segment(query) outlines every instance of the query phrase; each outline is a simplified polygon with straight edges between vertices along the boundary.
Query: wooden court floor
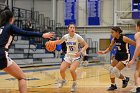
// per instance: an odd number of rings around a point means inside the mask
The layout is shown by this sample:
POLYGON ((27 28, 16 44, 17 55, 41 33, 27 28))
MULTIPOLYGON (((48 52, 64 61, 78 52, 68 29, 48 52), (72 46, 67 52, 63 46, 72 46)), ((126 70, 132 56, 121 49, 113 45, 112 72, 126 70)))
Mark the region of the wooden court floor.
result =
MULTIPOLYGON (((76 72, 77 72, 77 91, 74 93, 130 93, 129 91, 132 87, 134 83, 133 75, 134 71, 134 68, 130 69, 125 69, 121 72, 123 73, 131 78, 131 79, 127 88, 121 88, 121 85, 122 81, 118 79, 116 79, 116 81, 118 88, 116 91, 106 91, 106 90, 110 84, 109 74, 104 65, 92 65, 94 66, 84 67, 79 67, 76 72)), ((60 79, 59 69, 57 68, 53 69, 53 67, 32 67, 34 68, 29 68, 23 69, 26 75, 27 79, 28 93, 71 93, 70 90, 72 83, 72 79, 68 68, 67 72, 66 70, 66 74, 67 84, 62 88, 58 88, 57 83, 60 79), (51 69, 48 69, 49 68, 51 69)), ((0 73, 0 93, 19 93, 18 88, 18 83, 16 79, 11 76, 7 74, 5 74, 2 70, 0 73)))

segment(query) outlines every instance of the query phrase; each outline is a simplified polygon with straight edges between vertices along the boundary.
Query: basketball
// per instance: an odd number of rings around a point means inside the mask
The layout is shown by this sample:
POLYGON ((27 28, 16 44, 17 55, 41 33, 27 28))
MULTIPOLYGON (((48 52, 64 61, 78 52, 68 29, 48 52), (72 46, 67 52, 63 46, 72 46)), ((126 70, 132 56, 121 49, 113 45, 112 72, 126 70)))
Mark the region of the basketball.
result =
POLYGON ((56 48, 56 43, 53 41, 49 41, 48 42, 47 41, 45 45, 46 49, 50 52, 53 52, 56 48))

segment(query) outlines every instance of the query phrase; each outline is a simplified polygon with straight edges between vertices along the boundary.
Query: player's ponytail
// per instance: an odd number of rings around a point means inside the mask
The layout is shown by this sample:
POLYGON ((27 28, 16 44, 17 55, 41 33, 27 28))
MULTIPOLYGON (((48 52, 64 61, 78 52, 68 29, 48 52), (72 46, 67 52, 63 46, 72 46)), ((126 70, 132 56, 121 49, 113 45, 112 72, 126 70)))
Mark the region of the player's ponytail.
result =
POLYGON ((113 30, 119 33, 120 34, 122 34, 123 30, 119 27, 117 26, 115 26, 111 28, 113 30))

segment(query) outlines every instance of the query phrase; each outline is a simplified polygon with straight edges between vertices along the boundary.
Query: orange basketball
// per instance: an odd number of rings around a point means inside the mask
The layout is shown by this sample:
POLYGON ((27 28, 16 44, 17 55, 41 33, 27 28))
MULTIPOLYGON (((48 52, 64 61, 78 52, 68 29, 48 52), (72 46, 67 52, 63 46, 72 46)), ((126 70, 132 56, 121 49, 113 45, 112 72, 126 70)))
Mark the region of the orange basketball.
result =
POLYGON ((56 43, 53 41, 49 41, 48 42, 47 41, 45 45, 46 49, 50 52, 53 52, 56 48, 56 43))

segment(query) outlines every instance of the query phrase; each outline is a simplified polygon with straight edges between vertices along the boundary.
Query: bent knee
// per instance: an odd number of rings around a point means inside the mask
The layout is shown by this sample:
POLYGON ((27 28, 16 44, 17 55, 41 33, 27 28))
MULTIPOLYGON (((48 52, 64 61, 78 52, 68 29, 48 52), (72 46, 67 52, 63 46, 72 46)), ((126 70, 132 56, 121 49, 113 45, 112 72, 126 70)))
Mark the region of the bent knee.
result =
POLYGON ((117 77, 119 78, 121 74, 120 73, 119 69, 115 67, 111 70, 111 74, 113 74, 117 77))
POLYGON ((17 80, 20 80, 18 81, 22 80, 26 80, 26 78, 24 77, 22 78, 17 78, 17 80))
POLYGON ((23 75, 19 77, 16 78, 19 80, 23 80, 24 79, 25 81, 26 77, 27 76, 23 75))
POLYGON ((75 72, 75 69, 70 69, 70 72, 75 72))

